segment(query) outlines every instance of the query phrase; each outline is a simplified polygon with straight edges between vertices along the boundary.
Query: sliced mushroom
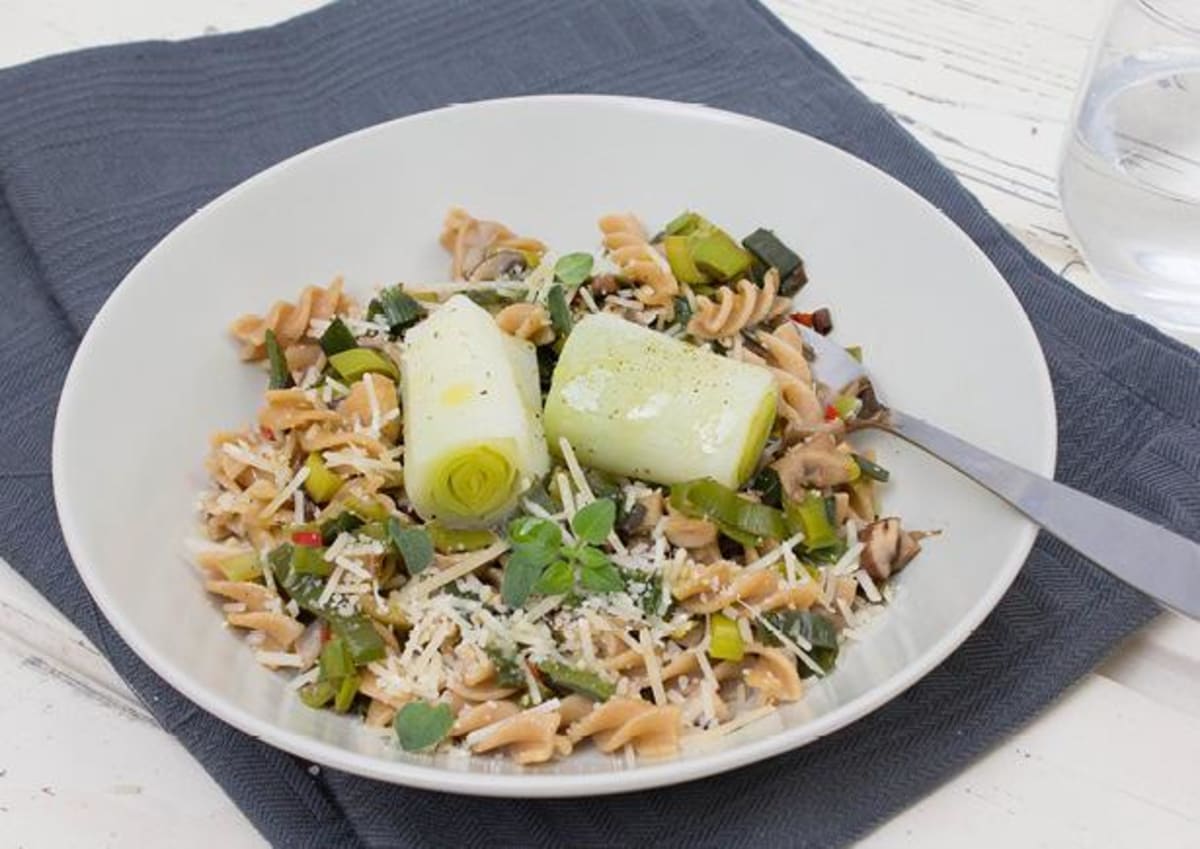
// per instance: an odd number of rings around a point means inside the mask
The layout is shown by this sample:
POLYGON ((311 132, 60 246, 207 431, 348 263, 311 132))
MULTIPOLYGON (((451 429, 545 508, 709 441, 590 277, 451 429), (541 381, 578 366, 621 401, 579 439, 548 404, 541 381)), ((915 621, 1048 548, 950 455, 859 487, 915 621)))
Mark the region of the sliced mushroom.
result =
POLYGON ((861 529, 859 533, 859 541, 865 545, 859 562, 872 578, 879 580, 885 580, 908 564, 922 549, 913 534, 902 531, 900 518, 888 517, 874 522, 861 529))
POLYGON ((620 287, 620 282, 617 277, 611 274, 601 274, 593 277, 589 284, 592 291, 595 295, 602 296, 616 293, 620 287))
POLYGON ((664 527, 664 534, 669 542, 673 545, 689 549, 700 548, 717 542, 718 531, 714 523, 706 519, 689 517, 673 511, 669 516, 664 527))
POLYGON ((802 500, 807 489, 830 487, 849 482, 853 467, 852 459, 846 454, 836 449, 831 438, 818 436, 809 442, 793 446, 778 460, 772 464, 788 497, 794 500, 802 500))
POLYGON ((622 521, 621 528, 622 532, 631 535, 651 533, 662 517, 664 512, 664 504, 661 491, 654 490, 649 493, 638 498, 633 507, 625 516, 622 521))
POLYGON ((475 265, 468 274, 468 281, 472 283, 505 279, 525 270, 527 266, 526 258, 521 252, 510 250, 498 250, 475 265))

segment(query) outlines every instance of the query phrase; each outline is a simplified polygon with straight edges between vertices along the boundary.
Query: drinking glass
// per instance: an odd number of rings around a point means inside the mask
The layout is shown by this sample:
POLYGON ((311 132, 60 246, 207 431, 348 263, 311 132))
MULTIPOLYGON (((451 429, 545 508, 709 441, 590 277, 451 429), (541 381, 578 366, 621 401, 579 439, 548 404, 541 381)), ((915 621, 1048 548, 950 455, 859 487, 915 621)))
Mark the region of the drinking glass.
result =
POLYGON ((1117 0, 1095 45, 1073 113, 1059 173, 1060 198, 1068 223, 1089 265, 1103 279, 1119 289, 1135 312, 1160 326, 1189 333, 1200 331, 1200 0, 1117 0))

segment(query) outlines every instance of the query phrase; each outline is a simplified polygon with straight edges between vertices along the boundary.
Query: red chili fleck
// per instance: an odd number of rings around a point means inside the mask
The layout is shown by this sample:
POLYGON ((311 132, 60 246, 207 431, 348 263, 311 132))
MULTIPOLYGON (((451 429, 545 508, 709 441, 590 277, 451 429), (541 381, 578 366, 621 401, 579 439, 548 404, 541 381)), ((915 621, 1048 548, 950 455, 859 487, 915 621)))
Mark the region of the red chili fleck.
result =
POLYGON ((531 661, 526 661, 526 664, 533 676, 540 684, 544 684, 544 678, 542 673, 538 666, 531 661))
POLYGON ((260 426, 260 432, 263 437, 269 440, 275 440, 275 435, 274 431, 270 428, 265 426, 260 426))
POLYGON ((330 627, 328 623, 324 621, 322 621, 319 628, 320 640, 322 644, 329 642, 332 636, 330 627))
POLYGON ((826 421, 831 422, 836 420, 839 418, 839 414, 836 408, 831 404, 826 406, 824 415, 826 421))
POLYGON ((813 314, 806 312, 797 312, 790 315, 791 320, 807 327, 813 327, 813 314))
POLYGON ((293 532, 292 537, 292 541, 297 545, 313 547, 319 547, 322 543, 322 534, 318 531, 302 530, 293 532))

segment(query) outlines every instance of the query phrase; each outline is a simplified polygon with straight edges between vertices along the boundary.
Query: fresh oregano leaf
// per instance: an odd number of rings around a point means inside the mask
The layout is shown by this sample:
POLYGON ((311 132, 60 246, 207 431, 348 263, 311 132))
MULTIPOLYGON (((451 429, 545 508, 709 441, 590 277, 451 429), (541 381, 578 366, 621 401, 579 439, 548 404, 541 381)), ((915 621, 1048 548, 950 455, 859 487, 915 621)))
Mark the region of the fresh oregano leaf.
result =
POLYGON ((434 705, 423 701, 413 701, 403 706, 397 713, 393 724, 401 747, 406 751, 414 752, 430 748, 445 739, 453 724, 454 718, 449 705, 443 704, 434 705))
POLYGON ((592 544, 601 544, 613 530, 616 516, 616 504, 610 499, 605 498, 596 500, 579 510, 571 521, 571 526, 574 533, 580 540, 592 544))

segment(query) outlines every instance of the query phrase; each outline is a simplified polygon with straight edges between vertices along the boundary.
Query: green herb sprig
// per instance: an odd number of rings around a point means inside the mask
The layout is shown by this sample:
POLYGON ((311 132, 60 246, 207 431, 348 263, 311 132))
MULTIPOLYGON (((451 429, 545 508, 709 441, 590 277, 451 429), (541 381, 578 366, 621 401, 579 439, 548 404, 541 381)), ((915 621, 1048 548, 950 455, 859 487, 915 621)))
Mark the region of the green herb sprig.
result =
POLYGON ((553 521, 530 516, 519 517, 509 524, 508 535, 512 550, 504 569, 501 591, 503 601, 511 607, 519 607, 532 595, 560 595, 576 592, 602 593, 619 591, 625 587, 625 581, 619 569, 600 547, 612 532, 616 518, 616 503, 603 497, 577 511, 571 522, 571 530, 577 541, 566 545, 560 527, 553 521))

